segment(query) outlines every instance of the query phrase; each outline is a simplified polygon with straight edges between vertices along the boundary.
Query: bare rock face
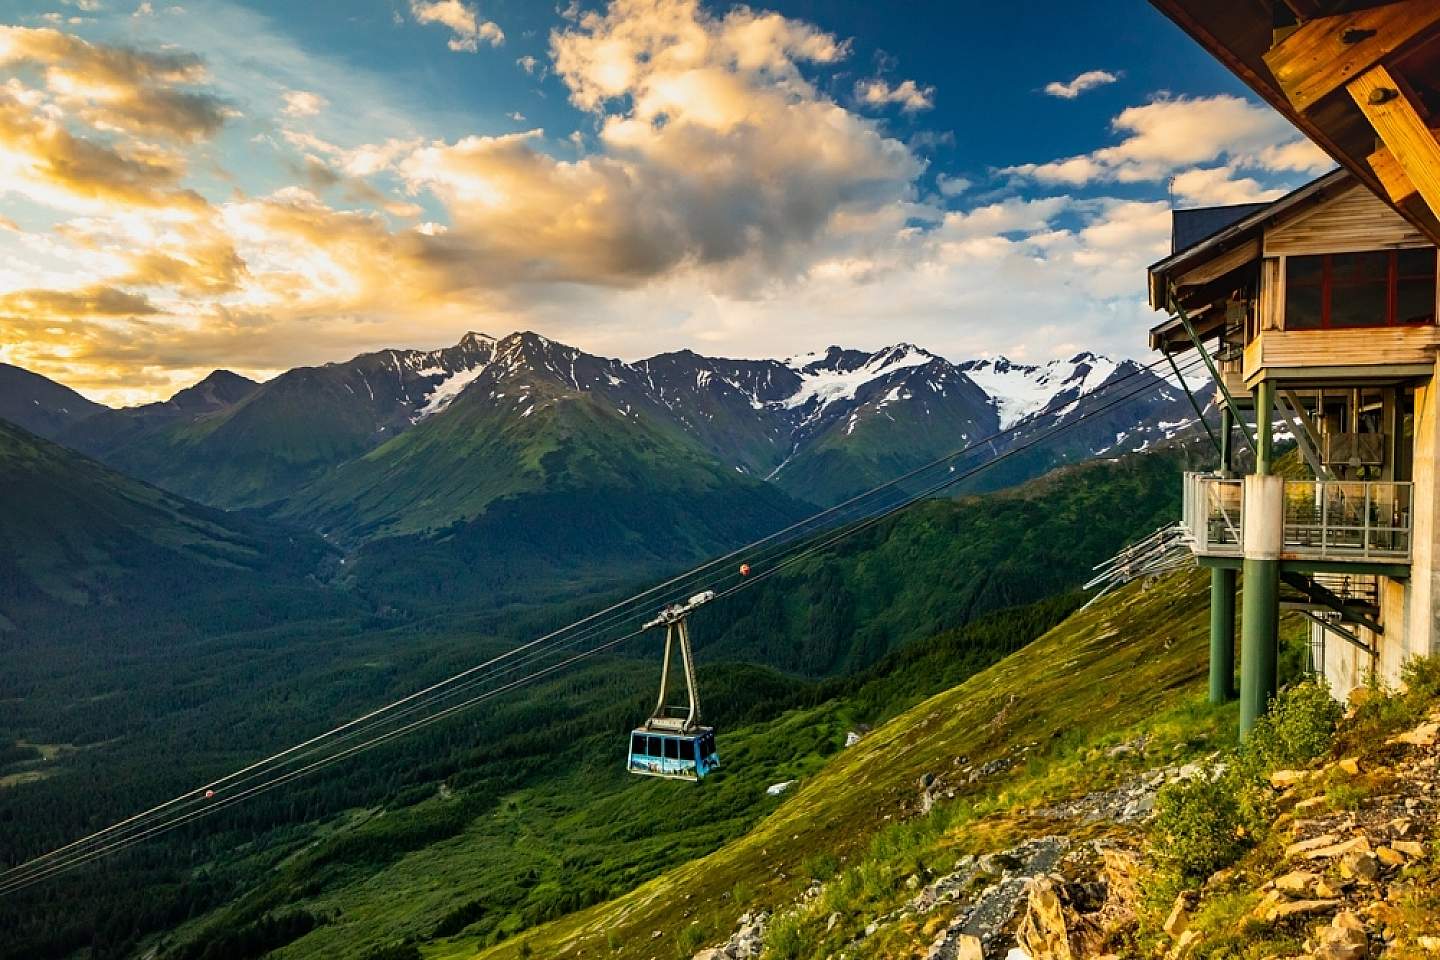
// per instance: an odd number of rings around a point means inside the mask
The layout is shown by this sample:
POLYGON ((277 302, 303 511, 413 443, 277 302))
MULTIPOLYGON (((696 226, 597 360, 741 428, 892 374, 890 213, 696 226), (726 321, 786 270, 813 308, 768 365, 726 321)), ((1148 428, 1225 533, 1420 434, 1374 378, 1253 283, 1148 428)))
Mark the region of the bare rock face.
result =
POLYGON ((747 913, 740 918, 735 931, 729 940, 717 947, 707 948, 694 955, 693 960, 755 960, 763 953, 765 930, 771 915, 763 912, 747 913))
POLYGON ((1045 876, 1032 884, 1026 911, 1017 936, 1018 945, 1034 960, 1073 960, 1074 954, 1071 943, 1071 927, 1060 888, 1054 879, 1045 876))

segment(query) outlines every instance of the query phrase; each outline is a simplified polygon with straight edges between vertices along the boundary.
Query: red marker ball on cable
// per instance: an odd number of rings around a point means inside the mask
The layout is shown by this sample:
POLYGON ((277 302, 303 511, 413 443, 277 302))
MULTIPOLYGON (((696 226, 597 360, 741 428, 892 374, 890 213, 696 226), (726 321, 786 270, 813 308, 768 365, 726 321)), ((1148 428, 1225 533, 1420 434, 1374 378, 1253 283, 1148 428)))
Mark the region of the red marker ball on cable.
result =
POLYGON ((739 571, 742 576, 748 576, 751 569, 749 565, 743 562, 740 566, 739 571))

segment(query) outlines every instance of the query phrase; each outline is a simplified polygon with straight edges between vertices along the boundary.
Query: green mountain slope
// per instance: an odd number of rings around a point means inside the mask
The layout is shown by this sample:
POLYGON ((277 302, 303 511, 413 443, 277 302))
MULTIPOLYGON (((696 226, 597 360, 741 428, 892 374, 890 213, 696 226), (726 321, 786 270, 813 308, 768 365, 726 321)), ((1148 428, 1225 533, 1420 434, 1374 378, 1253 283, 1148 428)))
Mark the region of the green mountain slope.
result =
MULTIPOLYGON (((725 938, 743 911, 787 901, 811 881, 813 860, 822 853, 833 863, 857 856, 898 819, 913 815, 919 777, 954 770, 956 756, 975 766, 996 760, 1013 765, 1022 748, 1033 745, 1033 753, 1018 770, 958 786, 957 803, 973 802, 998 789, 996 779, 1012 790, 1043 773, 1048 758, 1068 755, 1079 744, 1096 741, 1182 705, 1197 692, 1205 670, 1207 588, 1202 576, 1173 577, 1163 589, 1127 588, 1078 613, 1003 661, 894 718, 809 776, 746 835, 711 854, 664 873, 623 896, 484 949, 484 943, 464 937, 421 947, 426 958, 619 957, 688 956, 700 947, 725 938)), ((657 797, 671 784, 649 785, 657 797)), ((295 946, 281 956, 304 956, 295 946)))
POLYGON ((290 610, 289 599, 305 591, 304 582, 328 560, 331 552, 321 541, 224 514, 131 479, 0 420, 0 489, 4 490, 4 509, 0 511, 0 623, 49 633, 69 619, 97 623, 110 619, 138 629, 162 614, 201 617, 217 624, 254 609, 290 610), (215 605, 211 611, 191 608, 198 596, 215 605))
POLYGON ((444 411, 297 492, 278 514, 296 524, 321 529, 342 542, 364 542, 350 566, 354 580, 371 593, 423 603, 472 601, 555 591, 561 584, 630 582, 724 551, 788 525, 812 510, 774 487, 727 469, 685 434, 636 412, 629 414, 589 394, 568 390, 548 378, 518 375, 498 386, 477 381, 444 411))
MULTIPOLYGON (((64 945, 101 944, 96 957, 128 957, 144 944, 180 949, 199 935, 258 937, 291 911, 313 912, 323 930, 285 926, 302 944, 348 944, 330 956, 364 956, 359 947, 401 930, 426 940, 470 928, 498 937, 625 891, 659 871, 733 840, 776 804, 764 787, 818 769, 857 724, 872 723, 994 662, 1064 615, 1073 602, 971 620, 1012 600, 985 577, 1037 522, 1038 503, 1019 497, 930 504, 862 535, 834 563, 806 566, 804 575, 764 583, 697 627, 707 708, 725 732, 729 769, 700 796, 675 792, 663 815, 635 825, 623 813, 658 797, 619 767, 625 732, 650 706, 657 668, 653 638, 516 696, 505 697, 316 778, 307 779, 100 869, 82 872, 0 910, 0 957, 65 956, 64 945), (853 624, 811 645, 815 622, 788 614, 770 622, 752 612, 788 594, 839 599, 853 624), (761 665, 768 656, 796 674, 861 671, 848 678, 806 682, 761 665), (162 940, 154 936, 191 916, 205 919, 162 940), (923 589, 905 586, 907 564, 918 572, 923 589), (932 624, 913 635, 898 625, 932 624), (332 923, 335 908, 351 920, 332 923)), ((0 695, 0 741, 64 745, 42 780, 0 790, 0 816, 25 842, 15 854, 31 855, 425 685, 605 604, 598 598, 565 606, 517 604, 476 614, 446 603, 431 617, 393 620, 384 611, 255 628, 217 626, 190 634, 184 656, 142 648, 120 661, 99 660, 89 646, 66 647, 64 675, 54 674, 55 652, 22 647, 0 695)), ((1150 531, 1145 511, 1095 510, 1153 484, 1159 496, 1173 496, 1177 461, 1156 466, 1102 465, 1075 471, 1047 536, 1086 551, 1150 531)), ((1031 570, 1025 599, 1065 591, 1079 574, 1031 570)), ((34 772, 23 765, 0 769, 0 779, 34 772)), ((204 592, 177 591, 209 612, 204 592)))
POLYGON ((1179 513, 1180 476, 1198 451, 1192 446, 1066 467, 1009 491, 954 500, 929 500, 767 580, 736 603, 697 616, 706 656, 751 659, 801 674, 820 676, 860 669, 889 652, 999 608, 1023 605, 1085 583, 1097 565, 1129 541, 1173 520, 1179 513))
POLYGON ((87 399, 71 389, 42 376, 9 364, 0 363, 0 418, 44 437, 53 438, 69 427, 105 410, 103 406, 87 399))

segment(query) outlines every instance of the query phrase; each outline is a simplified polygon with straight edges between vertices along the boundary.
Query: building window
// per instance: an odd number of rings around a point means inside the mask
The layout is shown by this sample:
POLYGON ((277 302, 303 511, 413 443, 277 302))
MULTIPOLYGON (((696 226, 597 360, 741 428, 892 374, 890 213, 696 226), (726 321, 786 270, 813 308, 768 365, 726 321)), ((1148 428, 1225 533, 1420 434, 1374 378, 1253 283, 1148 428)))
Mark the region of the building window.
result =
POLYGON ((1436 301, 1436 251, 1432 248, 1286 257, 1285 330, 1333 329, 1435 323, 1436 301))

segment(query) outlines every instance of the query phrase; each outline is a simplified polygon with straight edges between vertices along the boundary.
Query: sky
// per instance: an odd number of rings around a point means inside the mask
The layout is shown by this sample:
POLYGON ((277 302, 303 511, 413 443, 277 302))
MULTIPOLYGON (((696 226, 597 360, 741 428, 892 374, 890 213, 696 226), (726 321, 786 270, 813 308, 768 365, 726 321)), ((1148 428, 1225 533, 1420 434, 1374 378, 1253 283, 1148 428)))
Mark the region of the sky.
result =
POLYGON ((1168 252, 1171 208, 1272 199, 1329 169, 1332 163, 1143 0, 873 3, 866 0, 776 0, 748 6, 695 0, 48 0, 0 0, 0 356, 114 405, 159 399, 221 367, 259 378, 384 347, 438 348, 471 331, 533 330, 597 354, 634 359, 677 348, 735 357, 791 356, 834 344, 869 349, 908 340, 954 360, 998 354, 1033 363, 1086 350, 1139 356, 1154 316, 1145 304, 1144 267, 1168 252))

